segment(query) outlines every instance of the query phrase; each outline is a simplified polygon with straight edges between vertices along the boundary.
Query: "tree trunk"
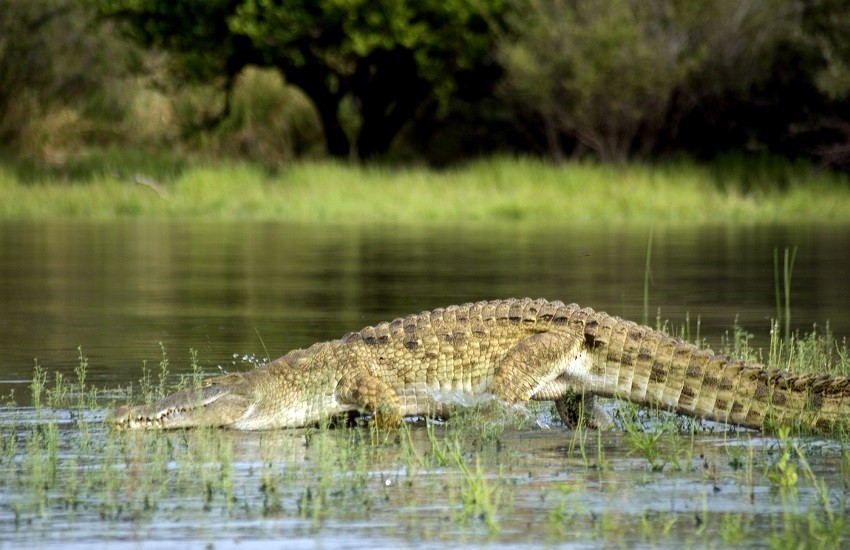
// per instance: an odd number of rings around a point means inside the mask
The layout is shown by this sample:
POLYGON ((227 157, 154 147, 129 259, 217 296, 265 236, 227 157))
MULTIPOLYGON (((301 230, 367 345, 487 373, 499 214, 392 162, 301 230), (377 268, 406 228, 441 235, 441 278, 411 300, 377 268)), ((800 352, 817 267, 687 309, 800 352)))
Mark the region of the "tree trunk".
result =
POLYGON ((329 88, 328 82, 338 76, 332 73, 318 61, 309 62, 296 69, 289 67, 281 67, 280 69, 287 82, 298 87, 313 101, 321 121, 325 137, 327 152, 330 156, 338 158, 348 158, 350 154, 350 142, 342 127, 339 118, 339 104, 346 91, 341 89, 332 92, 329 88))
POLYGON ((395 50, 391 51, 377 51, 360 61, 352 81, 352 93, 360 102, 362 123, 357 136, 357 155, 364 160, 387 152, 398 134, 406 123, 412 120, 422 102, 430 94, 431 87, 428 82, 419 77, 416 63, 411 53, 406 50, 395 50))
POLYGON ((348 137, 345 133, 339 120, 339 100, 318 102, 314 99, 321 120, 325 137, 327 151, 330 156, 338 158, 348 158, 350 154, 350 145, 348 137))

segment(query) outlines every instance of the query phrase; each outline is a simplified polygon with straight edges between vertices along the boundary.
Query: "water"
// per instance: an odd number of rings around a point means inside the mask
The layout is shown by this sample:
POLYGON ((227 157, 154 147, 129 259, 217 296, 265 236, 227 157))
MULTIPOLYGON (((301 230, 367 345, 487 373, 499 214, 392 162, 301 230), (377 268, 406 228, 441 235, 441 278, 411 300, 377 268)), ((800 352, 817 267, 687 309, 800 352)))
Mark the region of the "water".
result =
MULTIPOLYGON (((818 547, 839 547, 850 535, 842 519, 850 510, 845 449, 830 441, 797 441, 821 484, 828 489, 827 507, 800 468, 800 485, 785 490, 767 477, 776 474, 783 447, 773 439, 750 434, 666 435, 661 440, 664 469, 653 471, 623 433, 570 432, 562 429, 509 428, 490 439, 474 426, 454 431, 433 427, 434 444, 420 422, 398 441, 374 444, 368 430, 237 432, 225 430, 158 433, 109 433, 94 419, 74 425, 64 415, 59 419, 56 481, 50 481, 50 453, 37 454, 27 442, 20 442, 22 461, 0 463, 0 547, 196 548, 435 547, 456 546, 509 548, 521 545, 704 547, 761 546, 768 540, 805 542, 808 536, 822 537, 818 547)), ((18 413, 20 437, 37 437, 27 430, 31 417, 18 413)))
MULTIPOLYGON (((196 349, 205 368, 231 365, 234 355, 276 358, 295 347, 335 338, 363 326, 425 309, 483 299, 530 296, 564 300, 641 321, 648 228, 565 226, 337 227, 246 222, 186 223, 138 221, 84 222, 2 223, 0 234, 0 394, 25 395, 35 359, 48 369, 71 373, 78 362, 79 350, 90 360, 91 382, 120 384, 137 378, 142 362, 159 363, 163 344, 176 373, 188 368, 188 349, 196 349)), ((763 343, 767 341, 770 319, 776 315, 773 250, 799 247, 793 273, 792 310, 794 327, 806 331, 829 322, 837 337, 850 337, 850 227, 656 227, 653 234, 649 296, 650 323, 654 323, 658 312, 675 327, 684 325, 689 315, 694 336, 699 318, 700 332, 714 347, 737 319, 763 343)))
MULTIPOLYGON (((360 466, 333 470, 336 477, 366 472, 362 484, 336 486, 330 514, 311 519, 297 503, 322 479, 321 463, 305 434, 277 435, 288 443, 273 459, 284 479, 280 509, 264 515, 262 502, 263 434, 220 433, 232 450, 232 479, 238 499, 234 511, 217 495, 209 508, 200 493, 179 496, 181 462, 169 455, 169 492, 158 495, 158 508, 129 515, 103 513, 104 493, 90 487, 80 508, 69 512, 55 495, 43 510, 16 493, 29 487, 26 443, 33 426, 50 425, 27 408, 34 362, 72 378, 80 352, 88 359, 88 383, 114 388, 139 379, 143 363, 155 369, 165 349, 174 376, 189 371, 189 349, 196 350, 205 370, 246 368, 246 364, 408 313, 479 299, 531 296, 572 301, 639 321, 643 315, 644 276, 650 227, 545 225, 466 225, 429 227, 293 225, 249 222, 183 223, 150 221, 0 223, 0 397, 12 394, 19 407, 0 410, 0 423, 19 438, 1 448, 13 456, 0 487, 0 538, 19 546, 218 546, 362 546, 375 538, 379 545, 440 546, 453 539, 469 545, 568 542, 575 544, 637 542, 676 546, 683 538, 701 543, 732 528, 723 514, 744 518, 742 542, 756 542, 792 517, 805 518, 819 508, 811 487, 802 490, 790 508, 763 474, 779 453, 775 439, 745 440, 741 445, 755 457, 757 480, 746 483, 729 463, 735 441, 712 435, 698 436, 695 469, 654 474, 617 434, 601 442, 611 469, 587 467, 568 431, 509 428, 496 443, 467 443, 462 456, 471 469, 478 455, 486 478, 507 486, 495 535, 477 517, 463 523, 456 517, 464 486, 459 469, 451 465, 418 467, 412 478, 399 446, 368 448, 360 466), (654 533, 640 535, 642 524, 656 525, 654 533), (566 515, 547 528, 558 509, 566 515)), ((797 246, 792 292, 793 327, 805 331, 828 324, 838 338, 850 337, 850 227, 654 227, 648 314, 653 325, 657 311, 676 328, 686 323, 715 347, 736 321, 756 334, 755 345, 767 344, 770 319, 775 316, 774 251, 797 246)), ((87 428, 101 447, 83 448, 79 421, 64 411, 58 425, 60 475, 79 476, 79 468, 141 463, 157 455, 145 446, 166 438, 174 449, 192 449, 191 436, 148 434, 126 438, 103 430, 101 409, 93 409, 87 428)), ((810 458, 833 492, 833 506, 846 511, 847 493, 840 443, 810 458)), ((428 453, 426 429, 417 425, 413 441, 428 453)), ((343 431, 329 435, 332 446, 349 436, 343 431)))

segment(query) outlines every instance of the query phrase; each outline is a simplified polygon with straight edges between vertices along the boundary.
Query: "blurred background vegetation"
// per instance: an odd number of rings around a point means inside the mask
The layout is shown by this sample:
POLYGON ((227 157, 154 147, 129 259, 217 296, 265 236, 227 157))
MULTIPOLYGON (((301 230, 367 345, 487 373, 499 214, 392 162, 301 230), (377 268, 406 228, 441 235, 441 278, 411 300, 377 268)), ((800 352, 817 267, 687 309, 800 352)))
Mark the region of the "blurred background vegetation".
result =
POLYGON ((92 151, 118 149, 179 157, 247 159, 275 167, 303 158, 343 157, 443 165, 481 155, 502 152, 542 155, 557 160, 586 157, 612 162, 679 157, 714 159, 727 155, 776 155, 848 170, 850 157, 850 0, 0 0, 0 156, 15 163, 64 167, 92 151))

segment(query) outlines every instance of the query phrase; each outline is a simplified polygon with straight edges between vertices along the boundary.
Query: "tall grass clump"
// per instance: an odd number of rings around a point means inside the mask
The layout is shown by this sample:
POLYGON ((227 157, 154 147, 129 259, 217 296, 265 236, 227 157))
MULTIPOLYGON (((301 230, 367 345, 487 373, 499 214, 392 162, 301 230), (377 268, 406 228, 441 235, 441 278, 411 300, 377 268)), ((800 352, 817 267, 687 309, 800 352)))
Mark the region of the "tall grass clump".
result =
POLYGON ((767 464, 765 475, 772 485, 776 486, 783 509, 781 516, 781 527, 770 536, 771 545, 777 547, 799 547, 807 545, 810 540, 817 540, 819 547, 840 548, 847 535, 846 530, 848 524, 845 511, 836 509, 846 507, 846 497, 837 499, 824 479, 813 470, 806 456, 805 445, 790 436, 790 430, 781 430, 779 434, 777 456, 767 464), (799 513, 803 481, 807 482, 815 496, 815 504, 804 514, 799 513))
POLYGON ((487 479, 480 463, 480 458, 476 456, 474 467, 470 466, 458 452, 454 457, 456 466, 462 474, 462 482, 460 490, 460 506, 454 510, 456 521, 467 522, 474 518, 484 522, 491 533, 496 533, 500 530, 499 515, 500 507, 502 503, 502 494, 499 480, 493 481, 487 479))

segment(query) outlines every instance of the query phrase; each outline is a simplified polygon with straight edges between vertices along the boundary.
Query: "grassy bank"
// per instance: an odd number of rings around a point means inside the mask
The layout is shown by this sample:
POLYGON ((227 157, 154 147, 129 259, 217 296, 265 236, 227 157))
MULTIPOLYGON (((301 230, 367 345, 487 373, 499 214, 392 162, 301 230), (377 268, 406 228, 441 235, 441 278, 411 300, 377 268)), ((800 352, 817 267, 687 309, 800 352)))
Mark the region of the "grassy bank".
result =
POLYGON ((601 221, 695 223, 845 222, 850 221, 850 181, 847 176, 785 161, 726 159, 706 165, 688 161, 614 166, 575 161, 559 166, 536 159, 492 158, 445 170, 416 167, 359 166, 327 161, 296 164, 274 171, 248 164, 186 162, 167 157, 156 159, 112 153, 92 160, 78 159, 78 169, 47 170, 0 163, 0 219, 24 219, 66 217, 106 218, 134 216, 160 218, 267 219, 308 222, 378 222, 407 223, 503 220, 566 222, 601 221))

